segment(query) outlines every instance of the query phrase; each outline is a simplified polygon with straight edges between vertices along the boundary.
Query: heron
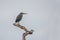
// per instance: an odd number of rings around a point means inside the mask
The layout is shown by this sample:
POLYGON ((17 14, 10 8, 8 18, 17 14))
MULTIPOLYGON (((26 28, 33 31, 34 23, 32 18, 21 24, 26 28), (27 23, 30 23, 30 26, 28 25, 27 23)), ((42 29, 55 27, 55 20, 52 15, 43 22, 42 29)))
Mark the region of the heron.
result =
POLYGON ((19 23, 22 19, 23 15, 28 14, 26 13, 20 12, 22 13, 18 13, 20 14, 16 17, 15 23, 19 23))

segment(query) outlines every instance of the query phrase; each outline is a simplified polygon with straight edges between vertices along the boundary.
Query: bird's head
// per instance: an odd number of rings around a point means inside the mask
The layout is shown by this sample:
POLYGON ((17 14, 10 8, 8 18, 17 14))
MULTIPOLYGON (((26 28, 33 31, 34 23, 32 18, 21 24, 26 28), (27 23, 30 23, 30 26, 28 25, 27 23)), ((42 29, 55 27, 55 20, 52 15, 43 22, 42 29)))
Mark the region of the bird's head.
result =
POLYGON ((22 13, 19 13, 23 15, 28 14, 26 13, 20 12, 22 13))

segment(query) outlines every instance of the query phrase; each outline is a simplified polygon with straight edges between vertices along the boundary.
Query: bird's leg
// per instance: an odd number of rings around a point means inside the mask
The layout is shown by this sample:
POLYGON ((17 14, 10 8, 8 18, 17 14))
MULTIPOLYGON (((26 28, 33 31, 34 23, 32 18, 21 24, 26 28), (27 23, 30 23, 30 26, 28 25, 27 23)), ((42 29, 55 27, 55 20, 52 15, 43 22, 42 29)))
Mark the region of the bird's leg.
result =
POLYGON ((16 24, 19 24, 19 22, 16 22, 16 24))
POLYGON ((19 24, 19 22, 15 22, 15 23, 12 24, 14 25, 19 24))

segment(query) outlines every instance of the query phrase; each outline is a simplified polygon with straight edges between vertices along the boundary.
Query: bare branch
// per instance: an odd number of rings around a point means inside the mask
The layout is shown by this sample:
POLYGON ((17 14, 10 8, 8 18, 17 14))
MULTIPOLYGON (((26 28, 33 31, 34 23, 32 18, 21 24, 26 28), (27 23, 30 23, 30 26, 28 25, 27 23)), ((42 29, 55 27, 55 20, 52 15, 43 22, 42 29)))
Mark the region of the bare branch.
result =
POLYGON ((24 33, 23 34, 22 40, 26 40, 26 38, 25 38, 28 34, 32 34, 33 32, 33 30, 29 31, 28 29, 23 26, 19 24, 14 23, 13 25, 18 27, 24 30, 26 32, 24 33))

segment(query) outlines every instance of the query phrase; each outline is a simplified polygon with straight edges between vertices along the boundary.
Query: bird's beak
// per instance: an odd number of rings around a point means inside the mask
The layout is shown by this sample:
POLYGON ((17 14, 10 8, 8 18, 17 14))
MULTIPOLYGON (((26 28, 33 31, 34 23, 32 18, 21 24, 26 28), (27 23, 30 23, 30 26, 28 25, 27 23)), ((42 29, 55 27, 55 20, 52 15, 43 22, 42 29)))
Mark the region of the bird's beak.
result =
POLYGON ((28 13, 23 13, 24 15, 28 13))

